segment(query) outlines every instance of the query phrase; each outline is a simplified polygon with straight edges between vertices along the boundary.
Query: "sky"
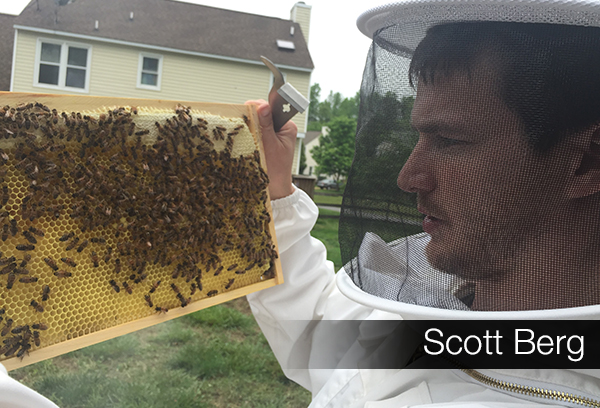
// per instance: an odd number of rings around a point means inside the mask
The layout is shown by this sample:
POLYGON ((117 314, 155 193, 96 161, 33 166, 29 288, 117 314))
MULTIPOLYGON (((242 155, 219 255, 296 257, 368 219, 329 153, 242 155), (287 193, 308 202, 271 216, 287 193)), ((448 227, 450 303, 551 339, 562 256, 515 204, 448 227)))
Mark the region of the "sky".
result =
MULTIPOLYGON (((390 0, 372 0, 368 2, 353 0, 302 0, 311 7, 311 18, 309 38, 309 49, 315 68, 311 77, 311 84, 318 83, 321 87, 321 99, 325 98, 330 92, 339 92, 345 97, 352 97, 359 89, 367 53, 371 40, 359 32, 356 26, 356 21, 359 15, 368 9, 391 2, 390 0)), ((297 0, 186 0, 187 2, 285 19, 290 19, 290 11, 297 0)), ((28 4, 30 0, 0 0, 0 13, 18 14, 28 4)))

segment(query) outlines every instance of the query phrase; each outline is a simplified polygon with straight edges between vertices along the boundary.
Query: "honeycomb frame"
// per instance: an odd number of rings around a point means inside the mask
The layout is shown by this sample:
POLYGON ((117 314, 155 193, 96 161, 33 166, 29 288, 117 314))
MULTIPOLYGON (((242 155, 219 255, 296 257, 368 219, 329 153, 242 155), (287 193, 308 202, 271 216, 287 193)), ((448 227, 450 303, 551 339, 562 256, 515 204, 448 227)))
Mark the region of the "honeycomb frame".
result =
POLYGON ((123 98, 13 93, 0 93, 0 335, 0 361, 10 370, 50 358, 230 300, 283 282, 267 186, 266 165, 254 106, 123 98))

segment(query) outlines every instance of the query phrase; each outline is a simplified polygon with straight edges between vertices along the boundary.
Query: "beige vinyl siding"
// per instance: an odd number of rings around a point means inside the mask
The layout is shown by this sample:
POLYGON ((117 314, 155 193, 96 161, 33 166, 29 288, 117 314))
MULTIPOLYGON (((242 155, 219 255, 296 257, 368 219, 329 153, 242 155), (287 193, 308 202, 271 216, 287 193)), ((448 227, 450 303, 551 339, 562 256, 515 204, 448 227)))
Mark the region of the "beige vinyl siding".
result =
MULTIPOLYGON (((91 45, 91 57, 89 95, 196 101, 240 104, 251 99, 267 99, 270 83, 270 72, 265 66, 180 54, 172 52, 159 52, 138 47, 112 44, 95 41, 87 41, 29 32, 20 30, 18 34, 13 91, 18 92, 33 92, 75 94, 82 94, 61 89, 52 89, 34 86, 34 77, 36 45, 38 38, 61 40, 91 45), (139 56, 141 52, 151 54, 162 55, 161 91, 138 88, 139 56)), ((287 70, 286 75, 289 82, 304 95, 308 96, 310 73, 287 70)), ((305 115, 298 115, 294 120, 300 132, 304 132, 306 119, 305 115)))
POLYGON ((311 11, 311 6, 304 5, 296 3, 291 11, 291 20, 299 24, 307 44, 308 44, 309 38, 310 19, 311 11))

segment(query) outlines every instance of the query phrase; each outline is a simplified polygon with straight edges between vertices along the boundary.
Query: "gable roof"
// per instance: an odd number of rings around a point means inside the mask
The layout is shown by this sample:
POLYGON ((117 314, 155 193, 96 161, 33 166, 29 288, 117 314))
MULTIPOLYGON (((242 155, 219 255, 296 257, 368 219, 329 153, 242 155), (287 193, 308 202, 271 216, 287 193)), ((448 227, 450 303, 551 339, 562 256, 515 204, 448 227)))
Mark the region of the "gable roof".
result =
POLYGON ((9 91, 10 89, 11 70, 13 54, 14 38, 14 31, 13 27, 16 16, 7 14, 0 14, 0 37, 1 41, 0 48, 0 91, 9 91))
POLYGON ((315 139, 319 137, 321 135, 321 131, 308 131, 307 133, 306 131, 305 137, 303 141, 305 145, 309 144, 311 142, 315 139))
POLYGON ((59 6, 55 0, 32 0, 17 18, 15 24, 21 26, 126 42, 253 61, 260 61, 260 56, 264 55, 277 65, 312 70, 314 66, 298 23, 292 21, 171 0, 76 0, 71 3, 59 6), (277 48, 277 40, 294 41, 295 51, 277 48), (293 25, 296 35, 290 35, 290 29, 293 25), (98 30, 94 29, 96 19, 98 23, 98 30), (129 18, 133 11, 133 19, 129 18))

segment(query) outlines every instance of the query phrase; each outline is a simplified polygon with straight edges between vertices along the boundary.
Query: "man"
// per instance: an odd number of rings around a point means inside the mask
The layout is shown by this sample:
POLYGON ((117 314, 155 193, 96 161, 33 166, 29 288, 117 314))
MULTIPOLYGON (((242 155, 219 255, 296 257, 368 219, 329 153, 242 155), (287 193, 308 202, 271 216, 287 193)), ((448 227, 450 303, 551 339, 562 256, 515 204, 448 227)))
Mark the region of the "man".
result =
MULTIPOLYGON (((412 116, 412 124, 419 132, 419 142, 399 175, 398 184, 403 190, 417 193, 420 211, 425 214, 424 231, 432 237, 426 249, 428 262, 438 269, 475 282, 474 310, 528 310, 584 306, 600 303, 600 216, 600 166, 600 157, 597 150, 600 142, 600 112, 591 112, 589 117, 577 118, 571 112, 575 108, 563 95, 557 96, 570 123, 560 130, 557 125, 539 135, 540 142, 533 142, 523 118, 531 114, 506 103, 533 89, 511 89, 516 65, 529 65, 519 68, 523 77, 525 69, 538 71, 541 82, 552 78, 529 61, 530 54, 520 53, 503 38, 518 33, 532 42, 540 36, 572 39, 577 36, 586 39, 586 45, 600 42, 588 40, 590 28, 484 22, 480 23, 458 23, 434 27, 416 50, 412 65, 422 64, 421 72, 413 72, 419 84, 412 116), (446 64, 450 72, 426 71, 427 64, 433 65, 452 57, 446 64), (452 56, 431 53, 444 40, 449 42, 448 49, 454 51, 452 56), (465 56, 468 45, 478 51, 465 56), (459 58, 461 66, 450 65, 459 58), (510 57, 504 50, 510 46, 510 57)), ((574 77, 564 81, 569 87, 588 88, 580 91, 581 99, 588 100, 587 93, 594 92, 595 76, 581 75, 581 65, 600 62, 598 57, 576 62, 573 55, 584 52, 581 47, 564 51, 553 44, 547 44, 548 51, 563 52, 562 60, 547 62, 546 71, 554 70, 574 77), (565 66, 575 63, 580 68, 568 74, 565 66)), ((539 106, 547 111, 552 106, 539 106)))
MULTIPOLYGON (((373 349, 390 342, 390 337, 368 321, 399 318, 470 319, 580 319, 600 316, 599 161, 600 88, 600 31, 599 26, 600 3, 513 1, 480 2, 420 0, 380 7, 362 15, 358 26, 374 40, 363 78, 355 160, 348 182, 340 224, 340 243, 346 267, 335 276, 321 244, 307 235, 318 214, 312 202, 290 186, 289 164, 267 150, 267 166, 280 172, 272 185, 274 215, 285 281, 283 285, 248 296, 254 314, 287 375, 313 392, 313 406, 350 407, 383 407, 441 404, 445 406, 484 405, 534 405, 550 403, 544 396, 561 395, 554 403, 600 406, 600 374, 595 370, 497 370, 477 373, 467 370, 368 370, 346 364, 360 347, 373 349), (385 164, 392 174, 410 140, 394 118, 377 116, 387 98, 395 104, 407 94, 409 77, 418 89, 411 120, 420 137, 397 178, 397 186, 416 197, 418 210, 425 215, 422 235, 402 234, 415 220, 409 208, 414 197, 403 195, 393 202, 388 179, 368 177, 385 164), (314 321, 350 319, 366 321, 358 328, 330 335, 314 321)), ((266 150, 293 144, 294 130, 291 124, 276 135, 272 130, 268 105, 257 101, 266 150)), ((409 363, 415 344, 394 344, 409 363)))

